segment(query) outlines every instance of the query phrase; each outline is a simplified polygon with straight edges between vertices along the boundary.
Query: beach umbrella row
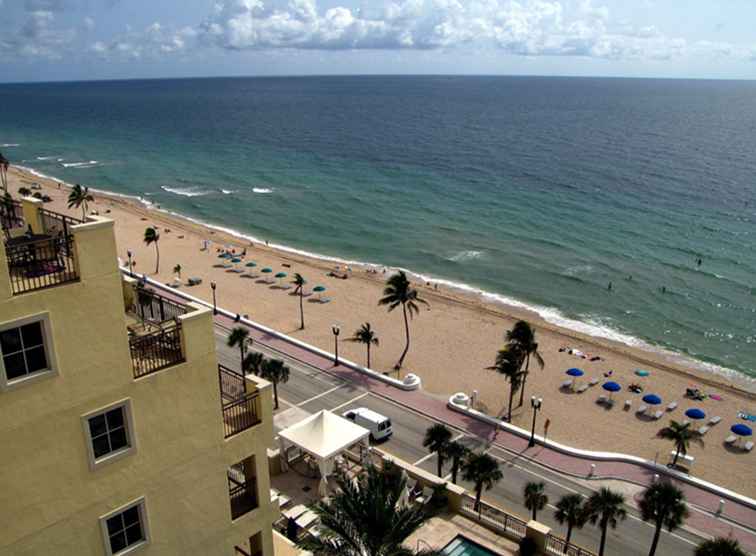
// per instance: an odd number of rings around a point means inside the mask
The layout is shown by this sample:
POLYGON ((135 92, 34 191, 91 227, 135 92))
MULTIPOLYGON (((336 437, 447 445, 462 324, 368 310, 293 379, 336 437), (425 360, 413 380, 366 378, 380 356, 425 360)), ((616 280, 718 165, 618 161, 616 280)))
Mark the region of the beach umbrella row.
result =
POLYGON ((752 436, 752 429, 744 424, 735 424, 730 429, 733 433, 739 436, 752 436))

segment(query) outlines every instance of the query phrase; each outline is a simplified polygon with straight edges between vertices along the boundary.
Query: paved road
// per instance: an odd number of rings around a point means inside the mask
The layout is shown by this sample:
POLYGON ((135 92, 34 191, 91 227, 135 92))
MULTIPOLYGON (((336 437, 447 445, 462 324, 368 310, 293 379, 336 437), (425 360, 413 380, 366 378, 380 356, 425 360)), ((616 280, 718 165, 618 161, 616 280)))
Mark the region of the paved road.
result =
MULTIPOLYGON (((435 454, 431 454, 421 445, 425 431, 434 421, 429 418, 326 373, 312 368, 278 353, 266 352, 268 356, 274 355, 286 361, 291 370, 289 383, 279 385, 280 412, 296 405, 312 414, 324 408, 340 413, 354 407, 368 407, 392 419, 394 434, 390 439, 376 445, 383 451, 435 473, 437 466, 435 454)), ((484 495, 484 499, 523 517, 529 516, 522 503, 522 489, 527 482, 535 480, 544 481, 550 501, 555 502, 566 493, 577 492, 588 495, 592 492, 589 488, 530 461, 519 460, 516 455, 496 447, 489 447, 480 438, 457 431, 456 436, 471 449, 484 450, 501 461, 504 479, 484 495)), ((628 507, 629 517, 614 531, 610 532, 607 542, 607 552, 611 554, 634 555, 647 553, 653 531, 651 526, 639 520, 636 511, 628 507)), ((691 555, 700 538, 684 529, 671 534, 663 532, 657 555, 691 555)), ((217 326, 216 335, 219 362, 238 371, 239 365, 239 352, 224 345, 227 331, 217 326)), ((582 530, 573 532, 573 542, 593 550, 598 546, 599 532, 596 527, 588 525, 582 530)), ((563 534, 563 529, 553 519, 553 505, 538 515, 538 519, 563 534)), ((443 472, 450 473, 447 464, 443 472)))

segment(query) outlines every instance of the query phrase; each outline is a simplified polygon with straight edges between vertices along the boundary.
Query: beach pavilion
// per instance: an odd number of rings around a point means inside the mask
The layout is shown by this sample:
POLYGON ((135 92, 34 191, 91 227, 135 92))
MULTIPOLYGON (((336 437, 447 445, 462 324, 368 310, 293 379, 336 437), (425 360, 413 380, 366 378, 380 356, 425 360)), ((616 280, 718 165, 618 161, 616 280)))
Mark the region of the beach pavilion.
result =
POLYGON ((364 458, 368 453, 370 431, 344 418, 326 410, 322 410, 279 432, 278 439, 280 448, 282 472, 286 470, 288 463, 288 451, 290 447, 295 447, 312 457, 317 463, 320 474, 319 494, 324 497, 327 493, 327 477, 332 473, 335 458, 353 446, 359 445, 361 454, 364 458))

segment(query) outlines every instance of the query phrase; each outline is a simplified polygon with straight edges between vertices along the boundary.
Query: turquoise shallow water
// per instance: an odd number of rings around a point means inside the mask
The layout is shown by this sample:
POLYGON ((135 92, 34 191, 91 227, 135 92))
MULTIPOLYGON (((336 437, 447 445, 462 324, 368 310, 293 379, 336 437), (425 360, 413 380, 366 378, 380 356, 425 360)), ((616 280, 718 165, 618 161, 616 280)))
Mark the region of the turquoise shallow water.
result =
POLYGON ((756 243, 753 238, 756 215, 756 83, 607 79, 444 77, 333 77, 319 78, 169 80, 0 86, 0 150, 12 161, 64 180, 133 196, 196 219, 299 250, 344 259, 406 268, 423 275, 486 292, 490 297, 534 307, 550 321, 631 343, 645 343, 686 355, 714 368, 725 367, 756 377, 756 243))

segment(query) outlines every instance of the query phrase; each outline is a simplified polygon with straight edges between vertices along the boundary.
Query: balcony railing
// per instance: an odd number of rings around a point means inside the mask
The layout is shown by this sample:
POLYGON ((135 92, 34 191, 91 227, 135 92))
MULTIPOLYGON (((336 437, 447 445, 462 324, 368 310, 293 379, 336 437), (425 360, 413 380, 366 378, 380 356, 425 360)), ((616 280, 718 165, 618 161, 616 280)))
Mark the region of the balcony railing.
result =
POLYGON ((18 228, 23 228, 25 224, 24 222, 22 205, 19 201, 11 199, 2 199, 0 202, 0 228, 5 231, 18 228))
POLYGON ((468 517, 479 520, 483 524, 495 529, 502 533, 507 534, 515 538, 520 539, 526 535, 527 523, 521 519, 485 502, 481 501, 479 509, 476 511, 474 507, 474 498, 468 496, 464 496, 462 504, 462 513, 468 517))
POLYGON ((180 363, 184 361, 181 338, 181 324, 177 321, 163 323, 159 329, 141 334, 136 333, 131 336, 129 341, 134 377, 139 378, 180 363))
POLYGON ((68 283, 79 279, 75 261, 72 235, 62 235, 51 237, 44 234, 29 234, 7 239, 5 243, 6 255, 10 278, 11 290, 14 295, 68 283))
POLYGON ((255 477, 247 478, 242 482, 232 476, 231 469, 227 476, 232 519, 236 519, 258 507, 257 494, 256 496, 257 486, 255 477))
POLYGON ((247 392, 247 382, 244 376, 219 364, 218 369, 223 421, 224 425, 224 438, 228 438, 254 426, 260 422, 259 401, 259 392, 247 392))
POLYGON ((69 236, 71 227, 85 222, 80 219, 51 211, 43 208, 37 209, 43 233, 53 235, 60 235, 69 236))
POLYGON ((237 545, 235 545, 235 552, 236 556, 251 556, 250 553, 245 550, 237 545))
POLYGON ((186 306, 165 297, 153 291, 140 286, 137 288, 133 306, 127 310, 145 322, 160 323, 174 319, 189 312, 186 306))
POLYGON ((595 556, 595 553, 573 544, 567 543, 564 539, 548 533, 546 543, 546 551, 553 554, 571 556, 595 556))

